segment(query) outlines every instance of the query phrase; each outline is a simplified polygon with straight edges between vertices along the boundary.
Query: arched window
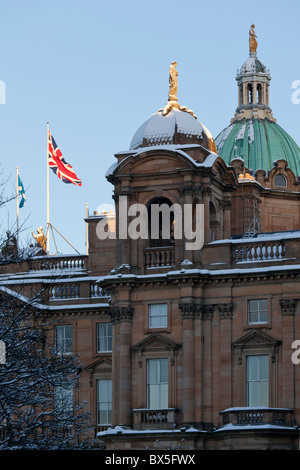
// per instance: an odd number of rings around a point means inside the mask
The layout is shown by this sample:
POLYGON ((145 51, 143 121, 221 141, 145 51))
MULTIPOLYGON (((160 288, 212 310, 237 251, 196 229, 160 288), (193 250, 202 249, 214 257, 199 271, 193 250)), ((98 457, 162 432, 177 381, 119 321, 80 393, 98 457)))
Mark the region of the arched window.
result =
POLYGON ((253 103, 253 89, 252 84, 250 84, 247 86, 248 96, 248 103, 251 104, 253 103))
POLYGON ((148 206, 148 228, 149 232, 150 246, 155 247, 169 246, 174 244, 174 226, 175 220, 174 213, 171 209, 172 203, 169 199, 162 197, 158 197, 151 200, 148 206))
POLYGON ((285 176, 281 174, 277 174, 275 177, 274 184, 275 182, 275 186, 282 187, 287 187, 287 180, 285 176))
POLYGON ((258 84, 257 87, 257 103, 260 104, 262 103, 262 88, 261 84, 258 84))

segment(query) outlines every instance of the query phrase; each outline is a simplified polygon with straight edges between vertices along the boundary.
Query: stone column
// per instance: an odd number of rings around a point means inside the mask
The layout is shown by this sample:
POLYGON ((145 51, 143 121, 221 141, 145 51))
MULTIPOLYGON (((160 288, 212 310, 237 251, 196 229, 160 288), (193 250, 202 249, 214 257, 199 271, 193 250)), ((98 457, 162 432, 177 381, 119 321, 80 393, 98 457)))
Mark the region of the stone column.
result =
POLYGON ((290 347, 295 339, 298 339, 294 337, 294 320, 296 305, 296 300, 292 299, 281 299, 280 302, 282 313, 282 335, 283 341, 282 345, 283 351, 282 350, 283 360, 283 388, 282 405, 279 406, 295 409, 295 366, 292 362, 291 356, 293 351, 290 347))
POLYGON ((218 308, 220 319, 220 388, 221 392, 220 397, 220 404, 221 406, 220 411, 230 407, 232 404, 232 371, 231 358, 232 354, 231 350, 232 338, 232 313, 233 307, 231 303, 224 304, 219 304, 218 308))
POLYGON ((195 421, 195 382, 194 341, 194 313, 193 304, 180 304, 179 306, 182 312, 182 319, 183 355, 183 365, 182 399, 182 413, 183 417, 182 424, 185 425, 193 424, 195 421))
POLYGON ((223 212, 223 235, 224 239, 230 238, 231 234, 231 201, 226 201, 225 203, 224 201, 223 212))
POLYGON ((131 426, 132 422, 132 383, 131 346, 131 326, 133 315, 133 308, 129 306, 125 307, 121 307, 113 308, 110 313, 114 323, 119 325, 117 328, 115 325, 115 330, 119 332, 118 338, 119 340, 118 371, 114 370, 115 390, 118 386, 118 403, 115 405, 118 410, 118 424, 126 426, 131 426))

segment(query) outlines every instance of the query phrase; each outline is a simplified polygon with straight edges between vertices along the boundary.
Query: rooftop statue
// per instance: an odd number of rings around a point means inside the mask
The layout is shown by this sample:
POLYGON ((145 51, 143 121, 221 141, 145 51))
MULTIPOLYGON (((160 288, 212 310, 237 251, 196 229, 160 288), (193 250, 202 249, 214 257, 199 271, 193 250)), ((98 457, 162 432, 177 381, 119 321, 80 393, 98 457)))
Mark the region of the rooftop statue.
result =
POLYGON ((40 246, 45 253, 46 249, 46 243, 47 239, 44 233, 43 232, 43 227, 39 227, 37 230, 37 234, 35 235, 32 230, 31 233, 33 237, 34 237, 36 241, 38 246, 40 246))
POLYGON ((177 94, 178 86, 178 72, 176 68, 177 66, 177 61, 172 61, 170 66, 169 73, 169 90, 168 101, 164 108, 159 109, 159 112, 162 112, 162 116, 166 116, 171 110, 176 109, 191 114, 196 120, 197 118, 193 111, 189 109, 185 106, 181 106, 178 102, 177 94))
POLYGON ((170 66, 169 77, 169 101, 177 101, 178 79, 177 80, 178 72, 176 69, 177 63, 176 61, 172 61, 170 66))
POLYGON ((256 39, 257 37, 254 30, 255 26, 256 25, 252 24, 250 29, 249 32, 249 49, 250 53, 256 53, 258 44, 256 39))

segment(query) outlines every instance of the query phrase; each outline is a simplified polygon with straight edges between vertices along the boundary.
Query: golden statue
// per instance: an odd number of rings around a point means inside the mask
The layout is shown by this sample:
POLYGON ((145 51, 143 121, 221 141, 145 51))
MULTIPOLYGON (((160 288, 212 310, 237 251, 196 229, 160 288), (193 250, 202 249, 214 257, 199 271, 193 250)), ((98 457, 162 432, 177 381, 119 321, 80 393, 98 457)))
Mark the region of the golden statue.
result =
POLYGON ((177 96, 178 82, 177 75, 178 77, 178 72, 176 69, 177 63, 176 61, 172 61, 170 66, 169 77, 169 96, 168 100, 171 101, 178 101, 177 96))
POLYGON ((256 39, 257 37, 254 30, 255 26, 256 25, 252 24, 250 29, 249 32, 249 47, 250 53, 256 53, 258 44, 256 39))
POLYGON ((171 111, 175 109, 191 114, 196 120, 197 118, 193 111, 185 106, 181 106, 178 102, 177 94, 178 84, 178 71, 176 70, 177 62, 172 60, 169 71, 169 92, 168 101, 164 108, 160 108, 157 112, 161 112, 164 117, 171 111))
POLYGON ((46 249, 46 243, 47 239, 44 233, 43 232, 43 227, 39 227, 37 230, 37 234, 35 235, 32 230, 31 233, 33 237, 34 237, 36 241, 38 246, 40 246, 45 253, 46 249))

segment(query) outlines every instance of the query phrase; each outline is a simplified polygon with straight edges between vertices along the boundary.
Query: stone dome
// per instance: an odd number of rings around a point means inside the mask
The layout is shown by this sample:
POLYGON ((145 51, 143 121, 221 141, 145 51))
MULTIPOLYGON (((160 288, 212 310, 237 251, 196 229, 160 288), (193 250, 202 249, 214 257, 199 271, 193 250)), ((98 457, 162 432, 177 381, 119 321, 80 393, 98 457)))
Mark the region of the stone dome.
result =
POLYGON ((288 133, 279 126, 276 122, 265 119, 244 119, 235 121, 218 134, 215 140, 219 154, 228 165, 236 157, 242 158, 246 167, 254 171, 261 169, 268 171, 273 167, 274 160, 282 159, 286 160, 290 169, 294 172, 295 176, 300 176, 300 148, 288 133))
POLYGON ((130 146, 130 150, 157 145, 180 144, 198 144, 212 152, 217 153, 217 149, 213 137, 207 128, 190 113, 176 108, 174 108, 166 114, 161 110, 154 114, 146 121, 142 124, 133 136, 130 146))
POLYGON ((261 73, 265 74, 269 73, 265 65, 257 58, 256 54, 252 53, 243 64, 241 68, 239 73, 241 74, 250 73, 261 73))

